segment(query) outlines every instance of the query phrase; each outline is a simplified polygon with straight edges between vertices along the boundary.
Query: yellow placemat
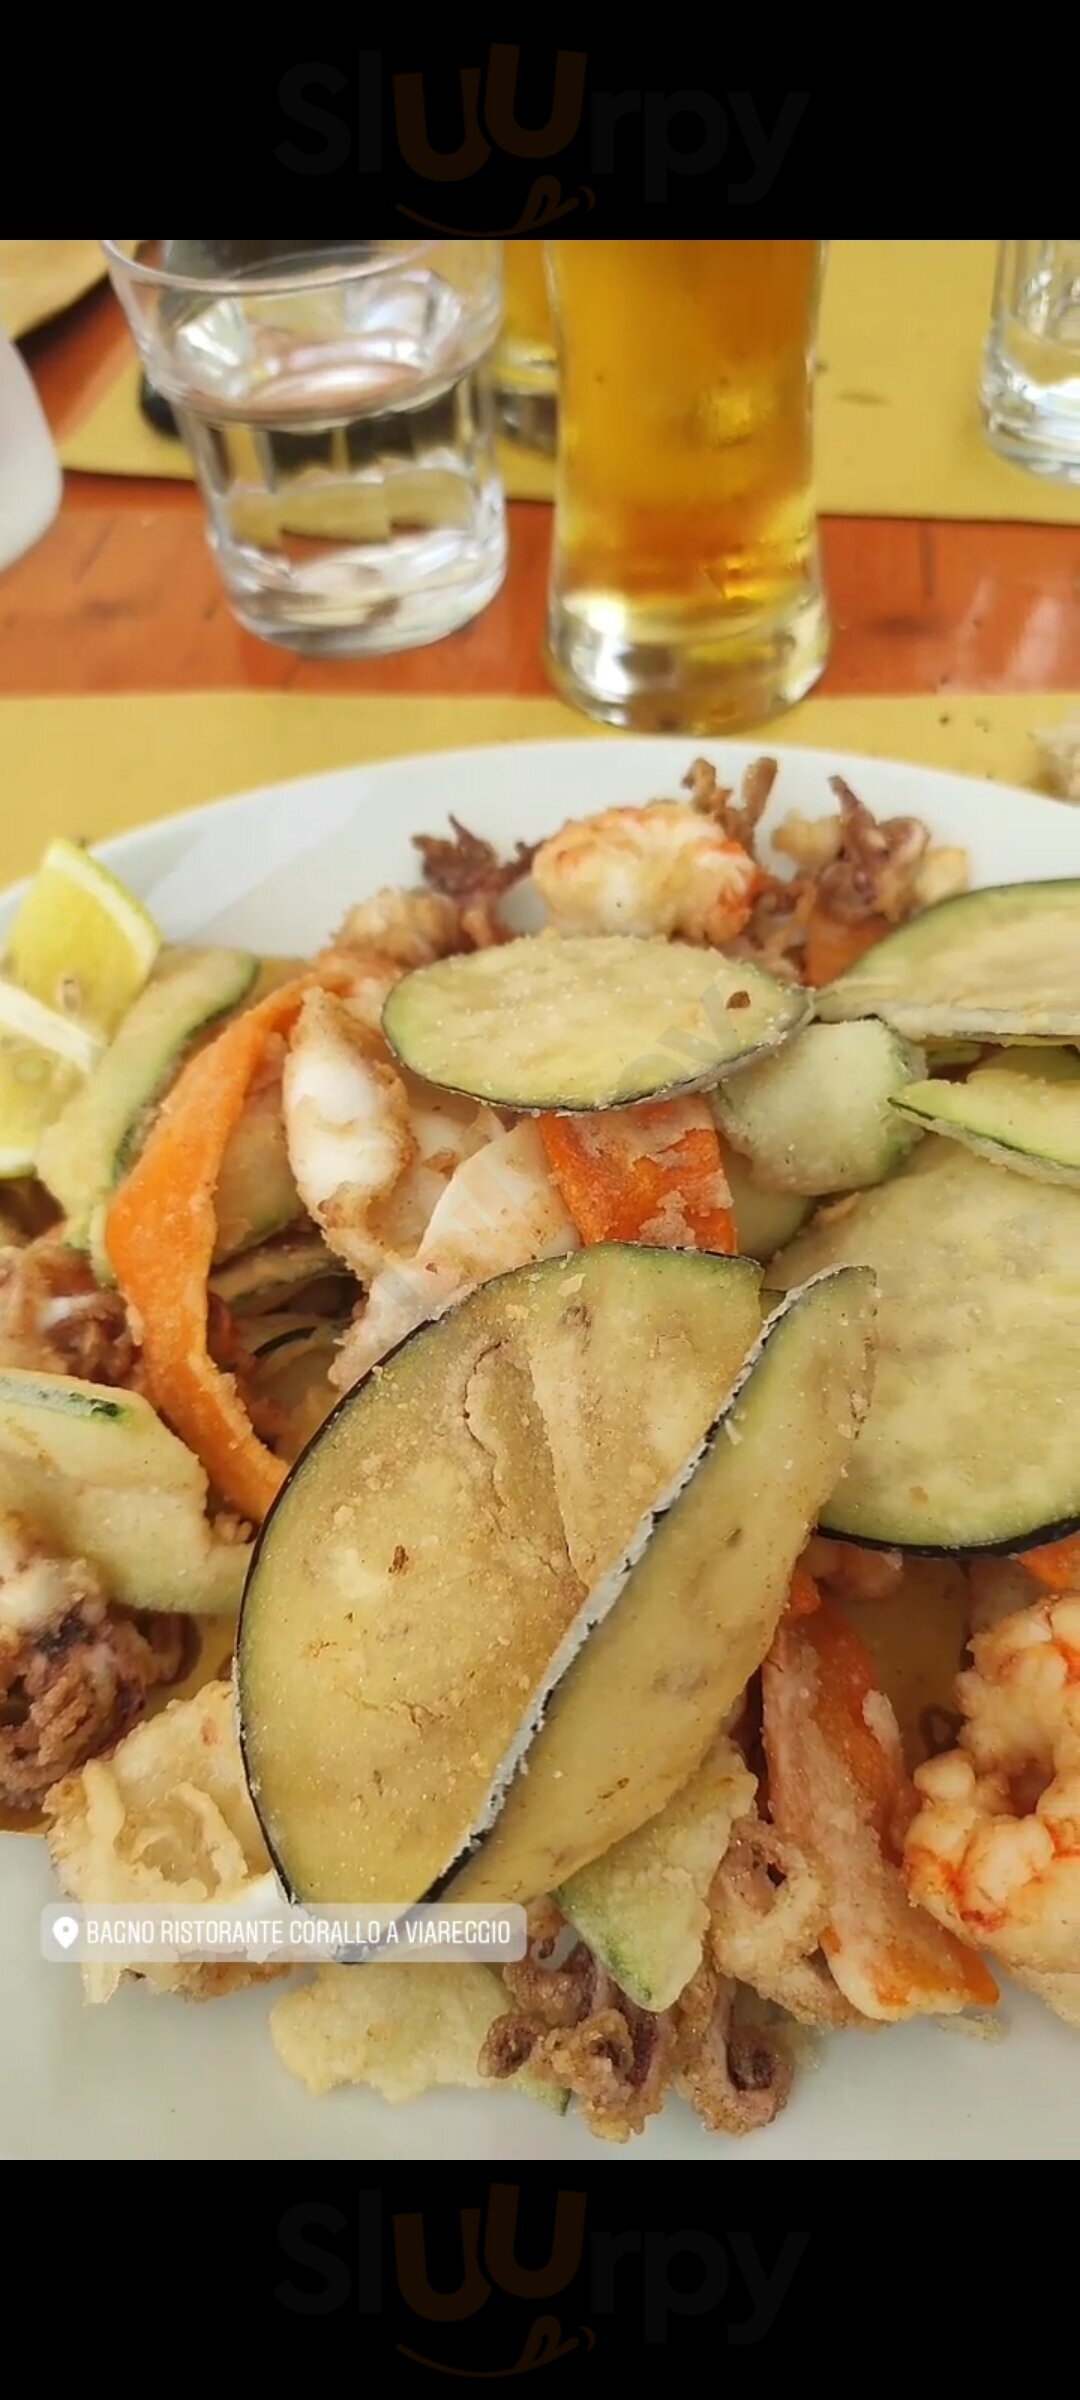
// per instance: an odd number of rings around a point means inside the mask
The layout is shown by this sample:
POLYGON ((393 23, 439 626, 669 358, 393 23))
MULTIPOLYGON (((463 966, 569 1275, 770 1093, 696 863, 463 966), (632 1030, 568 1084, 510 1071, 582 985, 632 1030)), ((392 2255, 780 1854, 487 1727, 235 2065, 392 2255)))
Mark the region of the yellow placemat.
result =
MULTIPOLYGON (((832 244, 825 284, 818 419, 818 490, 824 513, 1080 523, 1080 490, 1042 481, 999 459, 983 442, 976 400, 981 348, 987 325, 996 245, 991 242, 865 241, 832 244)), ((187 453, 146 425, 137 408, 137 373, 132 363, 60 447, 64 464, 83 471, 188 477, 187 453)), ((552 487, 551 461, 507 448, 502 461, 511 498, 549 498, 552 487)))
MULTIPOLYGON (((15 340, 65 310, 103 280, 107 271, 98 241, 0 241, 0 326, 15 340)), ((126 242, 122 247, 132 252, 138 245, 126 242)))
MULTIPOLYGON (((553 699, 342 697, 212 693, 185 696, 0 699, 0 780, 10 802, 0 817, 0 886, 31 869, 49 837, 60 833, 95 841, 238 790, 323 769, 427 751, 507 741, 605 734, 553 699)), ((1080 718, 1080 694, 809 700, 761 733, 763 748, 787 743, 897 757, 1015 783, 1035 782, 1037 764, 1030 730, 1080 718)), ((687 735, 687 757, 708 746, 687 735)), ((467 781, 461 792, 461 812, 468 817, 467 781)))

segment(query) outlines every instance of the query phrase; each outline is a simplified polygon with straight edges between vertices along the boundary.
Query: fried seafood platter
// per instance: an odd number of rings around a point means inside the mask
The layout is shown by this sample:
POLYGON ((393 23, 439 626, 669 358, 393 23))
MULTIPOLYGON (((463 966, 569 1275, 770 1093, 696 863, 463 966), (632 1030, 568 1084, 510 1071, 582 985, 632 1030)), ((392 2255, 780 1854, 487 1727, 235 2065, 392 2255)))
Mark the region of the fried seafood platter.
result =
MULTIPOLYGON (((755 2134, 784 2110, 813 2047, 926 2017, 988 2030, 1018 1981, 1069 2026, 1080 2013, 1080 877, 974 886, 967 849, 821 768, 818 813, 785 810, 773 759, 731 776, 697 758, 666 797, 550 816, 541 840, 500 851, 458 814, 416 838, 415 879, 357 898, 327 944, 282 955, 166 939, 143 903, 89 854, 54 843, 11 924, 0 997, 0 1822, 44 1833, 59 1899, 88 1904, 414 1908, 435 1899, 526 1909, 529 1951, 517 1963, 144 1964, 136 1975, 148 2010, 262 1981, 273 2048, 309 2094, 362 2085, 399 2104, 443 2087, 516 2093, 620 2143, 680 2104, 714 2137, 755 2134)), ((88 2001, 106 2003, 137 1971, 106 1958, 81 1969, 88 2001)))

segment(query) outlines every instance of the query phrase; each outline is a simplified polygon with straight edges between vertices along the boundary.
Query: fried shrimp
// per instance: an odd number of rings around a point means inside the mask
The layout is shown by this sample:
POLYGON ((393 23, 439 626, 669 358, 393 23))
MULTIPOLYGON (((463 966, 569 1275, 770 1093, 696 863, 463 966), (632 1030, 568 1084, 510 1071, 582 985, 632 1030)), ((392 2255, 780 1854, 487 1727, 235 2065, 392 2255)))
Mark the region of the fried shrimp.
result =
MULTIPOLYGON (((963 1717, 958 1748, 924 1763, 915 1778, 921 1804, 905 1839, 905 1867, 910 1895, 942 1925, 984 1947, 1020 1978, 1076 1978, 1080 1987, 1080 1595, 1046 1598, 973 1636, 973 1666, 958 1677, 957 1698, 963 1717)), ((1046 1988, 1051 2007, 1060 2004, 1046 1988)))
POLYGON ((386 888, 351 909, 329 945, 319 954, 318 968, 347 989, 351 1015, 372 1039, 377 1050, 382 1050, 381 1015, 389 993, 406 972, 471 946, 456 902, 440 893, 386 888))
POLYGON ((567 824, 539 847, 532 864, 532 877, 558 930, 566 935, 587 933, 678 936, 698 943, 720 945, 742 932, 764 877, 748 851, 700 808, 676 802, 656 802, 644 807, 611 809, 567 824))
POLYGON ((352 906, 334 940, 334 949, 347 958, 350 953, 365 958, 373 954, 403 972, 434 961, 463 947, 459 913, 452 898, 440 893, 384 887, 370 899, 352 906))

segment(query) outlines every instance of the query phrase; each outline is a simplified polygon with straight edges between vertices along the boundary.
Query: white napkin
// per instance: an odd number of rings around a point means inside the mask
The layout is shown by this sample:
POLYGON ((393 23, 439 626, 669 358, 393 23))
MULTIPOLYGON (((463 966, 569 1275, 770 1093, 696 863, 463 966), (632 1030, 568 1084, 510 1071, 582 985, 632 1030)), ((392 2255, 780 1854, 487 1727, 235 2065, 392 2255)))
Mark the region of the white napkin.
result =
POLYGON ((51 525, 60 503, 62 480, 58 457, 44 413, 26 366, 12 343, 0 333, 0 571, 29 549, 51 525))

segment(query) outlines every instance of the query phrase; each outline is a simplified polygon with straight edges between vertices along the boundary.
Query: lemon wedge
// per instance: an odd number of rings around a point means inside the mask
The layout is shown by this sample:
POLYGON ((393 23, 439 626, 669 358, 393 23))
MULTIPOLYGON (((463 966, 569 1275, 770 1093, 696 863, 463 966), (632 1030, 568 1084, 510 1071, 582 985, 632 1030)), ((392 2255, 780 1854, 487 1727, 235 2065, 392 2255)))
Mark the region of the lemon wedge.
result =
POLYGON ((0 1178, 6 1179, 33 1172, 39 1138, 95 1063, 102 1044, 78 1024, 52 1011, 24 991, 0 981, 0 1178))
POLYGON ((107 1041, 147 981, 160 948, 161 935, 150 914, 100 861, 71 841, 61 837, 51 842, 20 906, 7 943, 5 969, 11 980, 52 1014, 107 1041))

